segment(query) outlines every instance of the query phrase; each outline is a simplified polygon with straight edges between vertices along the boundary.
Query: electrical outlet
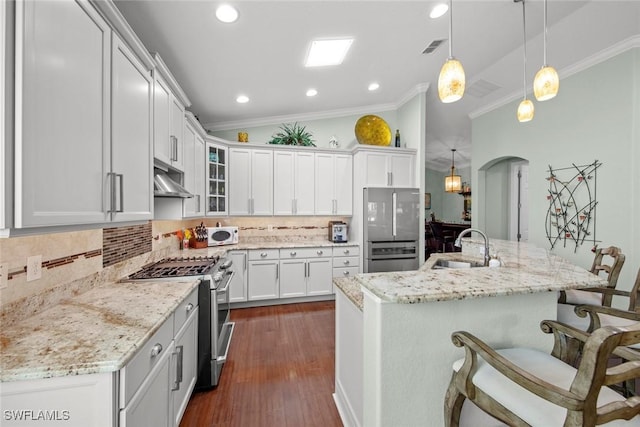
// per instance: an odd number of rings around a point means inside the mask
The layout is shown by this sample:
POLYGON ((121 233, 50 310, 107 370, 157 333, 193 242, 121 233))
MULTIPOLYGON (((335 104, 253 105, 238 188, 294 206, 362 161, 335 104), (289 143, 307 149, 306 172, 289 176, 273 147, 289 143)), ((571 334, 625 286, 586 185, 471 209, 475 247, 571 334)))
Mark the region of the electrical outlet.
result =
POLYGON ((267 229, 268 229, 269 232, 273 231, 273 225, 268 225, 267 229))
POLYGON ((36 280, 41 278, 42 274, 42 255, 32 256, 27 258, 27 281, 31 281, 36 280))
POLYGON ((7 262, 3 262, 5 263, 0 263, 0 289, 5 289, 8 285, 8 271, 9 267, 7 262))

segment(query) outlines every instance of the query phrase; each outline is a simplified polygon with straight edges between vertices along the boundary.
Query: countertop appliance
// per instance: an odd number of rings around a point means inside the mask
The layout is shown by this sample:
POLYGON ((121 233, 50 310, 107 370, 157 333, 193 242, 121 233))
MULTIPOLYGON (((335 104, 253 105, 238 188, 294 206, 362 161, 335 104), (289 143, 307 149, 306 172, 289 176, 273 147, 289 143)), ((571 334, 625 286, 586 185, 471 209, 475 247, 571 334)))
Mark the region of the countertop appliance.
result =
POLYGON ((329 241, 336 243, 348 243, 348 228, 347 224, 341 221, 330 221, 328 226, 329 236, 329 241))
POLYGON ((198 290, 199 315, 198 320, 198 357, 197 361, 198 375, 195 389, 207 389, 218 385, 222 368, 227 358, 230 343, 233 333, 235 324, 230 321, 230 305, 228 295, 228 288, 233 276, 232 260, 221 257, 201 257, 167 258, 146 266, 127 277, 129 281, 174 281, 200 279, 198 290))
POLYGON ((216 227, 208 227, 208 246, 215 246, 222 245, 237 244, 239 239, 238 234, 238 226, 218 226, 216 227))
POLYGON ((416 188, 364 188, 364 201, 363 212, 365 216, 364 221, 364 261, 364 273, 414 270, 418 269, 420 191, 416 188))

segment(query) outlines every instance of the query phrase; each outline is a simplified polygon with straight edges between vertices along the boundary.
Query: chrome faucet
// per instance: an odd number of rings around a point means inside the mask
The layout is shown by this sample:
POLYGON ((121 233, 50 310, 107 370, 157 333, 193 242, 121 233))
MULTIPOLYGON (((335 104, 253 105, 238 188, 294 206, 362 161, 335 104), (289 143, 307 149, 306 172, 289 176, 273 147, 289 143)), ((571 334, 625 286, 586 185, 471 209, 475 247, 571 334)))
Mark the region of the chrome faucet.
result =
POLYGON ((461 238, 466 235, 474 231, 478 233, 483 237, 484 241, 484 266, 488 266, 490 261, 489 246, 489 242, 488 238, 485 233, 478 229, 470 228, 464 230, 459 234, 454 243, 455 246, 461 248, 462 244, 461 238))

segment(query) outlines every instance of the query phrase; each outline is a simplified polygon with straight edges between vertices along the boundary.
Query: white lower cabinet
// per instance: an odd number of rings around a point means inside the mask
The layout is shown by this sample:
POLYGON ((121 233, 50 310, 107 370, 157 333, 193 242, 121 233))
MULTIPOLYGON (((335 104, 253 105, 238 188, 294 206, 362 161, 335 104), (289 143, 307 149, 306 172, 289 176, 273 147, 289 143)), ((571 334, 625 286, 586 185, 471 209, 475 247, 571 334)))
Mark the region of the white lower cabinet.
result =
POLYGON ((333 278, 342 277, 349 277, 358 274, 360 271, 360 253, 359 246, 343 246, 339 247, 334 247, 332 252, 333 256, 333 278))
POLYGON ((173 414, 172 426, 179 426, 180 422, 188 404, 189 400, 197 379, 197 366, 198 330, 197 326, 199 308, 195 307, 191 312, 186 322, 176 335, 174 341, 175 376, 172 380, 171 389, 171 394, 173 414))
POLYGON ((149 425, 158 426, 171 426, 170 421, 172 417, 168 400, 168 392, 170 389, 170 367, 171 355, 173 351, 173 344, 171 341, 168 348, 163 348, 163 351, 157 355, 158 359, 152 370, 147 376, 138 391, 120 412, 120 427, 149 425))
POLYGON ((195 289, 142 347, 120 372, 119 404, 120 412, 120 427, 149 425, 170 427, 179 425, 196 382, 197 370, 197 348, 198 290, 195 289))
MULTIPOLYGON (((117 373, 110 372, 106 373, 68 376, 21 381, 3 382, 0 388, 0 406, 3 427, 32 425, 47 426, 82 427, 90 426, 95 427, 112 427, 117 425, 114 397, 114 390, 117 384, 117 373), (24 414, 32 411, 36 416, 38 410, 49 410, 56 419, 49 422, 42 420, 34 420, 30 423, 24 419, 24 414)), ((151 425, 145 423, 141 425, 151 425)))
POLYGON ((280 298, 285 298, 320 295, 332 294, 332 265, 331 252, 330 248, 293 248, 293 249, 280 249, 280 298))
POLYGON ((248 252, 248 301, 258 300, 275 299, 279 298, 279 253, 277 249, 271 249, 267 250, 252 250, 248 252))
POLYGON ((227 253, 227 258, 231 259, 233 263, 232 269, 234 273, 234 275, 229 285, 229 300, 231 303, 236 302, 243 302, 247 301, 247 283, 248 271, 247 269, 248 265, 247 260, 248 256, 247 251, 231 251, 227 253))

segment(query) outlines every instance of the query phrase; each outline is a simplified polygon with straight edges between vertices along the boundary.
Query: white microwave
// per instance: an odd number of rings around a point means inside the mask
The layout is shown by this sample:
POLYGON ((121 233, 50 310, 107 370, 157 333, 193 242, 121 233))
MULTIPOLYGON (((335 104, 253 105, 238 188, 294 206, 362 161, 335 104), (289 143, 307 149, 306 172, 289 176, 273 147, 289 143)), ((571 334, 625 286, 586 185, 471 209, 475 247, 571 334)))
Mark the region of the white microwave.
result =
POLYGON ((208 246, 213 246, 233 244, 238 244, 238 227, 234 226, 225 226, 223 227, 208 227, 208 246))

